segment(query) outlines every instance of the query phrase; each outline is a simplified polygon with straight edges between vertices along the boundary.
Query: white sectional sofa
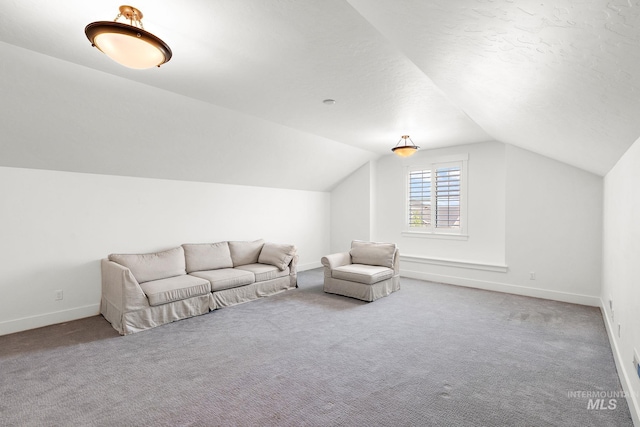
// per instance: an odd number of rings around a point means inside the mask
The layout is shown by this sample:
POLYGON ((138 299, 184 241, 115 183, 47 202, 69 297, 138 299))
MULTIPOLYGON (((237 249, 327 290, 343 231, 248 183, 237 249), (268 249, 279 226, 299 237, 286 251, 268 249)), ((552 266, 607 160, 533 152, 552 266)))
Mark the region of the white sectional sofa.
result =
POLYGON ((101 262, 102 272, 102 288, 101 313, 121 335, 126 335, 178 320, 206 313, 212 310, 245 302, 297 287, 297 255, 295 246, 282 244, 266 243, 262 240, 251 241, 234 241, 199 244, 187 244, 160 252, 145 254, 112 254, 101 262))

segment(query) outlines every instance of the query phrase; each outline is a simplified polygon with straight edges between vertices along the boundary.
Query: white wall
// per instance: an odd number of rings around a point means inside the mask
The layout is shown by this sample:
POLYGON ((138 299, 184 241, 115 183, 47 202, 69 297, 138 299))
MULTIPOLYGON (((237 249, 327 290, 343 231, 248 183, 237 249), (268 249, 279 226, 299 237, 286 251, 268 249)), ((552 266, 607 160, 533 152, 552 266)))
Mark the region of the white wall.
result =
POLYGON ((156 251, 189 242, 211 242, 225 240, 245 240, 261 238, 275 242, 292 243, 298 247, 301 269, 318 267, 320 258, 329 251, 330 193, 321 192, 151 179, 0 167, 0 234, 3 240, 0 249, 0 335, 55 323, 98 314, 101 288, 99 260, 111 253, 135 253, 156 251), (54 301, 54 290, 64 290, 63 301, 54 301))
POLYGON ((640 185, 640 139, 633 145, 606 176, 604 182, 603 270, 602 279, 602 307, 620 377, 625 389, 630 395, 628 399, 635 424, 640 426, 640 381, 632 364, 634 348, 640 357, 640 269, 640 185), (609 305, 609 299, 613 300, 613 311, 609 305), (620 333, 618 336, 618 325, 620 325, 620 333))
POLYGON ((331 253, 348 251, 352 240, 371 240, 371 205, 372 199, 371 195, 372 189, 372 163, 368 162, 339 183, 331 192, 331 253))
POLYGON ((423 150, 406 159, 390 155, 379 160, 377 166, 377 178, 376 201, 377 220, 374 228, 376 240, 397 242, 402 254, 441 259, 451 259, 485 263, 504 264, 504 232, 504 145, 496 142, 489 142, 432 150, 423 150), (457 154, 468 154, 468 187, 468 223, 469 237, 467 241, 406 237, 401 236, 405 222, 406 168, 457 154))
MULTIPOLYGON (((397 242, 401 252, 401 268, 403 276, 590 305, 599 305, 601 265, 603 179, 599 176, 531 152, 498 142, 488 142, 433 150, 423 150, 406 160, 388 155, 375 162, 370 183, 374 188, 371 214, 372 222, 371 240, 397 242), (404 223, 405 174, 407 166, 433 159, 468 154, 468 240, 408 237, 402 235, 404 223), (530 272, 535 272, 535 280, 530 279, 530 272)), ((348 208, 349 197, 342 195, 338 198, 332 193, 332 210, 341 211, 348 208)), ((355 235, 362 231, 346 221, 339 224, 340 235, 355 235)), ((353 179, 343 185, 358 192, 353 179)), ((367 187, 364 177, 359 189, 364 192, 367 187)), ((337 229, 332 222, 332 234, 337 229)))
POLYGON ((514 146, 506 145, 506 259, 509 269, 507 280, 512 285, 539 289, 554 299, 593 305, 600 305, 596 297, 600 295, 601 279, 602 216, 603 182, 602 177, 514 146), (535 281, 530 279, 530 272, 535 272, 535 281))

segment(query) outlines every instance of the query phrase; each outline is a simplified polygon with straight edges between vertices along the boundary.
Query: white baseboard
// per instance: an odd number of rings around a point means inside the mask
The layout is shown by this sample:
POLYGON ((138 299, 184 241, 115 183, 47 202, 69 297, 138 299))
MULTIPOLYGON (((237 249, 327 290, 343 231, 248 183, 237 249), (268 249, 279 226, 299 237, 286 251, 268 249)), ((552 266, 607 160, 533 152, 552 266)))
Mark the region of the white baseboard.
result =
POLYGON ((92 304, 85 306, 49 313, 0 322, 0 336, 51 325, 93 316, 100 314, 100 304, 92 304))
POLYGON ((316 262, 303 264, 298 264, 297 267, 297 271, 304 271, 322 267, 322 265, 320 261, 316 262))
MULTIPOLYGON (((625 359, 621 355, 615 339, 614 329, 608 314, 604 301, 601 298, 600 303, 600 307, 603 317, 614 359, 622 387, 624 391, 631 415, 634 426, 640 426, 640 407, 637 394, 630 386, 631 382, 629 376, 629 363, 624 363, 625 359)), ((632 375, 637 375, 633 371, 632 375)))
POLYGON ((599 297, 561 292, 521 286, 503 283, 471 279, 459 277, 408 270, 401 268, 401 276, 418 279, 455 285, 520 295, 539 298, 590 306, 600 307, 601 302, 599 297))

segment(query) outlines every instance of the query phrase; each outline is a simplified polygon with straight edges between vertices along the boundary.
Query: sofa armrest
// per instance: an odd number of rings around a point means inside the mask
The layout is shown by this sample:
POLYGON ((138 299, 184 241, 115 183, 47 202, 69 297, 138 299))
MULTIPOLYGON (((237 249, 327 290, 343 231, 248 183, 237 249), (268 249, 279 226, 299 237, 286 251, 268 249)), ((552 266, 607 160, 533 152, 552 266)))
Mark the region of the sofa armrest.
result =
POLYGON ((289 271, 290 286, 293 287, 298 287, 297 280, 297 266, 299 258, 296 252, 289 264, 289 271))
POLYGON ((126 267, 103 258, 101 263, 102 279, 102 297, 122 313, 149 307, 148 299, 130 270, 126 267))
POLYGON ((297 266, 299 259, 299 257, 296 252, 293 257, 289 264, 290 275, 294 276, 297 275, 297 266))
POLYGON ((330 270, 334 269, 338 267, 351 264, 351 257, 349 252, 343 252, 341 253, 336 253, 325 256, 321 258, 322 265, 330 270))
POLYGON ((397 247, 394 253, 394 261, 393 263, 394 275, 400 275, 400 255, 399 250, 397 247))

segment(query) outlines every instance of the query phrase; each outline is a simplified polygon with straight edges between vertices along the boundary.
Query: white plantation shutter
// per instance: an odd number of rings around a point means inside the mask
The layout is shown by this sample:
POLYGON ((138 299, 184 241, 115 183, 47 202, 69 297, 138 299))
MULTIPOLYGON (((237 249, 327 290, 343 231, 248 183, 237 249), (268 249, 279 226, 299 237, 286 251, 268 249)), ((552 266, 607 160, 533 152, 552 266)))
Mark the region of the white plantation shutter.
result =
POLYGON ((459 233, 461 226, 461 214, 462 190, 461 181, 463 166, 462 162, 451 162, 444 164, 432 164, 430 168, 412 168, 408 169, 407 208, 407 222, 409 230, 429 232, 440 232, 459 233))
POLYGON ((460 166, 449 167, 436 169, 435 185, 436 203, 436 211, 435 228, 458 228, 460 225, 460 166))
POLYGON ((409 173, 409 225, 411 227, 423 227, 431 225, 431 170, 416 170, 409 173))

